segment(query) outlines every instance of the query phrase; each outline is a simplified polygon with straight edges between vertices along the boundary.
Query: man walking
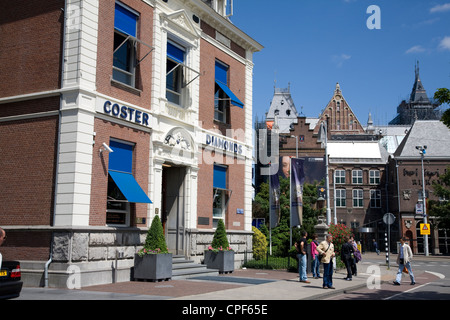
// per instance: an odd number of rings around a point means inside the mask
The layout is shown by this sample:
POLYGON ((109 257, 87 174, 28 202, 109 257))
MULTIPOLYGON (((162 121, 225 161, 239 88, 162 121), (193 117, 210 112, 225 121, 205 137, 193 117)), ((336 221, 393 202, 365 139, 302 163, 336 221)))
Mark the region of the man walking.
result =
POLYGON ((317 250, 322 257, 321 261, 324 267, 323 282, 323 289, 335 289, 332 284, 333 264, 332 260, 335 255, 334 250, 334 246, 332 242, 332 235, 328 234, 325 241, 321 242, 317 248, 317 250))
POLYGON ((343 279, 349 281, 353 280, 352 279, 352 270, 353 258, 354 250, 350 240, 348 237, 344 237, 344 243, 341 250, 341 259, 344 263, 346 267, 347 271, 347 277, 343 279))
POLYGON ((304 231, 302 233, 302 237, 298 242, 294 243, 298 253, 297 255, 299 262, 299 281, 302 282, 306 283, 310 283, 307 279, 307 275, 306 271, 307 263, 306 249, 307 243, 306 236, 307 238, 307 233, 308 232, 304 231))
POLYGON ((373 239, 373 245, 374 249, 377 254, 378 256, 380 252, 378 248, 378 245, 375 239, 373 239))
POLYGON ((406 238, 402 237, 400 240, 401 245, 399 254, 398 255, 397 259, 397 263, 399 267, 394 285, 400 285, 403 270, 406 266, 406 268, 410 276, 411 281, 411 285, 415 285, 415 280, 411 267, 411 261, 413 256, 412 251, 409 245, 405 242, 406 238))

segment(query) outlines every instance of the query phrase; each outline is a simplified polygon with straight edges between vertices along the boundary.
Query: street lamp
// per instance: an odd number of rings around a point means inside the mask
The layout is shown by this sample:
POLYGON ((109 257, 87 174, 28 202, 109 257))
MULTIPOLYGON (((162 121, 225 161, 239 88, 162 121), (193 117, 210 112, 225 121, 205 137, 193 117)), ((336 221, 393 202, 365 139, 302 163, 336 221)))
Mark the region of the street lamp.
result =
POLYGON ((289 137, 294 138, 296 139, 296 158, 298 158, 298 136, 292 135, 289 137))
POLYGON ((326 176, 325 174, 326 180, 326 192, 327 190, 326 199, 327 200, 326 217, 327 225, 330 225, 331 221, 330 197, 329 192, 329 174, 328 169, 329 171, 328 164, 328 146, 327 131, 326 127, 328 122, 324 121, 322 121, 320 126, 319 133, 318 142, 321 142, 323 147, 325 148, 325 162, 326 176))
MULTIPOLYGON (((416 149, 420 151, 419 152, 421 156, 422 178, 422 194, 423 214, 423 218, 424 224, 427 224, 427 213, 426 202, 425 187, 424 168, 423 159, 424 161, 424 156, 426 153, 427 145, 422 145, 424 146, 416 146, 416 149)), ((428 247, 428 235, 424 235, 424 246, 425 256, 429 256, 428 247)))

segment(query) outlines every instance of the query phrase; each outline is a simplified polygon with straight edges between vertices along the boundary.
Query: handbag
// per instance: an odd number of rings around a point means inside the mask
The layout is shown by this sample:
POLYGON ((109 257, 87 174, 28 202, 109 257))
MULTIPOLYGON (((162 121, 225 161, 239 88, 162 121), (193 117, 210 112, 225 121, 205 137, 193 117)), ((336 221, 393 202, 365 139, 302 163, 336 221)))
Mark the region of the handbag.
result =
POLYGON ((318 256, 320 263, 325 254, 328 250, 330 246, 330 243, 328 247, 326 250, 325 250, 323 254, 320 254, 320 252, 318 256))

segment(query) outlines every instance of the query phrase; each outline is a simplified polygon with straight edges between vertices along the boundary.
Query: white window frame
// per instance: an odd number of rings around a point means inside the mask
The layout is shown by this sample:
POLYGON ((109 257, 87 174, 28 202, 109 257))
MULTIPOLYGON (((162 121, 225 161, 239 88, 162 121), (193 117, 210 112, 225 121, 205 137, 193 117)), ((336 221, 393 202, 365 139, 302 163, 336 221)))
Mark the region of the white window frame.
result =
POLYGON ((370 170, 369 173, 369 184, 377 185, 380 184, 381 178, 380 170, 370 170))
POLYGON ((336 189, 336 207, 345 208, 346 206, 346 189, 336 189))
POLYGON ((335 178, 335 183, 338 184, 345 184, 346 177, 345 176, 345 170, 335 170, 334 176, 335 178))
POLYGON ((354 208, 360 208, 364 207, 364 194, 363 189, 353 189, 352 192, 352 203, 354 208))
POLYGON ((360 169, 356 169, 352 170, 352 184, 356 184, 358 185, 363 184, 363 171, 360 169))

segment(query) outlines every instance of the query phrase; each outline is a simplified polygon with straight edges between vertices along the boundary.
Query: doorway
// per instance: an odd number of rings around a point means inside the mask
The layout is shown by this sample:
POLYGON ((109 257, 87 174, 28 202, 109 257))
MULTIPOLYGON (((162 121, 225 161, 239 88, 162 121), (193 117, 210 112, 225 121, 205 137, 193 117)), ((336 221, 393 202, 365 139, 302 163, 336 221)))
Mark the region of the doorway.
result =
POLYGON ((168 249, 171 253, 178 255, 183 255, 185 250, 185 186, 184 182, 186 174, 186 167, 181 167, 168 165, 164 165, 162 172, 162 221, 168 249))

